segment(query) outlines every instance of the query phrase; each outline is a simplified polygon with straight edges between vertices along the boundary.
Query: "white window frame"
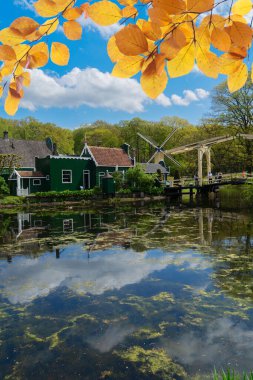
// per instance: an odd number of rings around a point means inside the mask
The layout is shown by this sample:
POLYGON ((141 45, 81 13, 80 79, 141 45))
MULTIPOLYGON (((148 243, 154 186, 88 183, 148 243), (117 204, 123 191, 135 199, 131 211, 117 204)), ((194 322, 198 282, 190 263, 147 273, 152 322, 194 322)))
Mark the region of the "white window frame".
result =
POLYGON ((73 219, 64 219, 63 222, 63 232, 73 232, 73 219))
POLYGON ((68 169, 63 169, 62 172, 62 183, 65 184, 71 184, 72 182, 72 170, 68 169), (65 172, 69 172, 70 174, 70 181, 64 181, 63 177, 64 175, 63 173, 65 172))
POLYGON ((41 186, 41 179, 33 179, 33 186, 41 186))
POLYGON ((99 172, 99 187, 100 187, 102 183, 101 182, 101 178, 105 176, 105 172, 99 172))
POLYGON ((46 175, 46 179, 47 181, 50 180, 50 175, 46 175))

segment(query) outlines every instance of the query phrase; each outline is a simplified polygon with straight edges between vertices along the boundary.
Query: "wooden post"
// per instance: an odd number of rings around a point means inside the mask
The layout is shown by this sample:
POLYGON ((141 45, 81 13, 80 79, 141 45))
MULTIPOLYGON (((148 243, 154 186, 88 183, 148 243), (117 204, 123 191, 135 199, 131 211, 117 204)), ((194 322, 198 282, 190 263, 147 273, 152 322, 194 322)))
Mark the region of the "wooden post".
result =
POLYGON ((203 148, 199 148, 198 151, 198 177, 199 185, 202 186, 203 174, 202 166, 203 162, 203 148))
POLYGON ((211 149, 210 147, 206 147, 206 152, 207 168, 207 174, 211 172, 211 149))

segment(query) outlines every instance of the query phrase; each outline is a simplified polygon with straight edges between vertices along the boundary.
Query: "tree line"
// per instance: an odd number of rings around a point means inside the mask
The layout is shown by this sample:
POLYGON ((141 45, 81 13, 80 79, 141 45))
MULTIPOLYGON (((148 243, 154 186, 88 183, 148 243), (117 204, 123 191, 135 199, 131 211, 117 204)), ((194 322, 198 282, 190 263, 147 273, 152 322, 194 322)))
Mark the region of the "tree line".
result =
MULTIPOLYGON (((0 135, 7 129, 10 137, 17 139, 42 140, 49 136, 57 145, 59 153, 70 154, 80 154, 85 141, 90 145, 110 147, 119 147, 125 142, 131 146, 131 154, 140 162, 147 162, 154 152, 147 143, 138 137, 138 132, 156 142, 158 145, 162 143, 172 130, 176 127, 177 131, 164 147, 167 149, 218 136, 231 135, 235 136, 240 133, 249 134, 253 133, 253 86, 250 79, 245 86, 238 92, 231 94, 224 82, 213 90, 211 108, 209 114, 197 125, 193 125, 186 120, 179 117, 165 117, 158 121, 149 121, 138 118, 127 120, 112 124, 99 120, 91 124, 85 124, 74 130, 61 128, 51 123, 43 123, 31 117, 21 120, 0 119, 0 135)), ((212 151, 212 172, 236 172, 244 170, 252 171, 253 165, 253 142, 239 139, 213 146, 212 151)), ((197 169, 197 150, 175 157, 182 165, 180 171, 182 175, 193 175, 197 169)), ((167 165, 171 167, 172 173, 177 169, 165 158, 167 165)))

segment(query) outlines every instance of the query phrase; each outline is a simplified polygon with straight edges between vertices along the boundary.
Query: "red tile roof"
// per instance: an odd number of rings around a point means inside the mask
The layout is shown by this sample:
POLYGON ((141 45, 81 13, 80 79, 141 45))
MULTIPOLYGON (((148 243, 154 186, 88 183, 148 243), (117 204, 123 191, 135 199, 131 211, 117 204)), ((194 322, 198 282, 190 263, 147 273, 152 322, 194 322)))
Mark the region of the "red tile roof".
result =
POLYGON ((98 165, 99 166, 118 166, 129 167, 133 166, 132 161, 126 153, 120 148, 111 148, 101 147, 89 146, 89 148, 92 154, 98 165))
POLYGON ((35 171, 37 172, 31 171, 18 171, 20 170, 17 171, 19 175, 23 178, 25 177, 30 178, 43 178, 46 176, 41 172, 35 171))

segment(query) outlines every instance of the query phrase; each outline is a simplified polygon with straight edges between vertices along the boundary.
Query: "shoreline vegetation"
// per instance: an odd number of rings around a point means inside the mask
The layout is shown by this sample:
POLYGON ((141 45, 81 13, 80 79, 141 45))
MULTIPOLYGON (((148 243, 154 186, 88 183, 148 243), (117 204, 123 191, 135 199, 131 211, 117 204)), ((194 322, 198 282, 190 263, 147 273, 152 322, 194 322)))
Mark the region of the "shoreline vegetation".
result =
MULTIPOLYGON (((68 191, 58 192, 54 191, 35 194, 27 197, 22 197, 6 195, 0 199, 0 209, 16 207, 18 208, 41 207, 64 206, 68 207, 77 205, 104 204, 110 204, 131 203, 139 201, 159 201, 169 199, 163 192, 161 188, 157 188, 155 194, 146 193, 143 191, 120 191, 113 195, 104 195, 97 189, 74 191, 68 191)), ((238 186, 228 185, 221 187, 217 195, 222 208, 239 209, 253 208, 253 186, 250 184, 244 184, 238 186)), ((182 196, 182 204, 190 200, 188 195, 182 196)), ((196 199, 196 191, 194 194, 194 199, 196 199)))

